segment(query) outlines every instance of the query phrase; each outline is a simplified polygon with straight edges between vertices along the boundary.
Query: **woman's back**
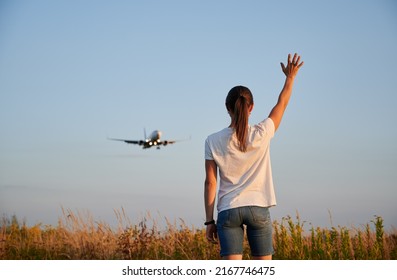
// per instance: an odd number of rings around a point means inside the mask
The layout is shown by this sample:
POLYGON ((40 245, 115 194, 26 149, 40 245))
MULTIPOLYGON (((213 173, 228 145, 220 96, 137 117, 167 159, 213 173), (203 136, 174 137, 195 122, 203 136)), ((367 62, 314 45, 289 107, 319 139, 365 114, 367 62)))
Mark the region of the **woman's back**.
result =
POLYGON ((249 205, 253 205, 265 207, 272 206, 276 204, 274 193, 269 150, 270 140, 274 134, 274 125, 272 119, 268 118, 257 125, 248 127, 247 144, 246 151, 242 152, 239 148, 238 142, 234 129, 229 127, 207 137, 205 149, 205 158, 209 160, 214 160, 219 168, 220 182, 218 198, 218 211, 226 210, 231 208, 249 205))

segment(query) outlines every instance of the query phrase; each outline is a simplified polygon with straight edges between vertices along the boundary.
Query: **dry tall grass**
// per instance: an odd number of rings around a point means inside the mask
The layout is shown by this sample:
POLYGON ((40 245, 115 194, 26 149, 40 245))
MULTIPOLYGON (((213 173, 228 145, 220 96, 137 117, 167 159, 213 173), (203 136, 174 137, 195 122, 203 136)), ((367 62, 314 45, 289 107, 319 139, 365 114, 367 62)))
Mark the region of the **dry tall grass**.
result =
MULTIPOLYGON (((157 222, 148 215, 137 224, 131 223, 123 210, 115 212, 119 226, 115 229, 103 222, 96 222, 89 213, 75 213, 69 210, 63 210, 63 216, 55 227, 40 224, 30 227, 24 223, 20 224, 15 216, 11 220, 3 217, 0 230, 0 259, 21 259, 25 260, 36 259, 52 260, 67 259, 121 260, 125 259, 136 260, 178 260, 219 259, 218 246, 208 243, 205 238, 205 229, 189 227, 182 221, 172 223, 167 220, 165 229, 160 230, 157 222)), ((391 233, 384 233, 383 221, 382 217, 377 217, 361 229, 340 227, 324 228, 312 227, 308 232, 304 232, 304 224, 298 216, 295 221, 290 216, 274 223, 274 242, 275 252, 274 259, 295 259, 397 259, 397 235, 395 230, 391 233)), ((249 246, 245 244, 244 258, 249 260, 249 246)))

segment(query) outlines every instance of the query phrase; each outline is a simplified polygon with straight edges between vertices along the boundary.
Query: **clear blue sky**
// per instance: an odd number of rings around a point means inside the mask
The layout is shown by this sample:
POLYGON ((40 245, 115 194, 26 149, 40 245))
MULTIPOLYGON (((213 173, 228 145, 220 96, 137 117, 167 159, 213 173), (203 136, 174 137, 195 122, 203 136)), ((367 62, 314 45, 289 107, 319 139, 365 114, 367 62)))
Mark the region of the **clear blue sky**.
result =
POLYGON ((305 62, 296 81, 292 99, 271 148, 274 177, 278 204, 271 212, 275 220, 299 212, 301 219, 315 226, 331 226, 330 213, 333 225, 360 226, 378 215, 383 217, 387 226, 397 225, 397 109, 397 92, 395 84, 397 75, 397 3, 392 1, 82 1, 0 1, 0 214, 9 217, 14 214, 30 223, 55 224, 62 213, 61 207, 75 211, 88 211, 97 219, 113 224, 116 217, 113 211, 123 208, 130 220, 139 220, 148 210, 155 218, 182 219, 188 224, 201 227, 204 220, 203 193, 204 167, 204 141, 208 134, 219 130, 230 124, 224 105, 225 96, 231 87, 240 84, 248 86, 254 94, 255 106, 250 122, 258 122, 267 116, 276 101, 285 79, 279 63, 286 60, 288 53, 299 52, 305 62), (155 129, 163 130, 163 139, 183 139, 191 136, 192 140, 165 147, 160 150, 143 150, 137 146, 107 140, 107 137, 142 139, 144 126, 149 132, 155 129))

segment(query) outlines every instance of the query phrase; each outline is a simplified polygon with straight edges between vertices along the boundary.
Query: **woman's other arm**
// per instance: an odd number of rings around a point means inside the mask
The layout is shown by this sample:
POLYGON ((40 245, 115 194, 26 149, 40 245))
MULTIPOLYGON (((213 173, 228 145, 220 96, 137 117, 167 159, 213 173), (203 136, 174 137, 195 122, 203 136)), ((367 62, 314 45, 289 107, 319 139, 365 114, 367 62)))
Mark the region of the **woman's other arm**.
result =
MULTIPOLYGON (((206 221, 207 222, 214 220, 214 208, 216 195, 217 181, 217 166, 214 160, 205 160, 205 172, 206 174, 204 186, 204 199, 205 203, 206 221)), ((206 236, 207 240, 211 242, 216 243, 217 236, 216 225, 214 224, 210 224, 206 226, 206 236)))

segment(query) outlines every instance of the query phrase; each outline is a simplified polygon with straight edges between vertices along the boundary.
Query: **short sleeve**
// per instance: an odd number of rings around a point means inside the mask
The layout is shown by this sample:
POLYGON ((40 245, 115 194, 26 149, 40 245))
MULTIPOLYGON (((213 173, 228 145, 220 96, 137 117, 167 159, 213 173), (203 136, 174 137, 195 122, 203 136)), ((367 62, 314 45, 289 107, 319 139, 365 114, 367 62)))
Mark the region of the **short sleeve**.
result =
POLYGON ((212 160, 214 159, 213 156, 212 152, 210 148, 209 141, 208 137, 205 142, 205 159, 208 160, 212 160))
POLYGON ((268 135, 269 138, 273 138, 273 137, 275 133, 275 126, 273 120, 270 118, 266 118, 266 119, 259 123, 256 127, 263 131, 264 133, 268 135))

